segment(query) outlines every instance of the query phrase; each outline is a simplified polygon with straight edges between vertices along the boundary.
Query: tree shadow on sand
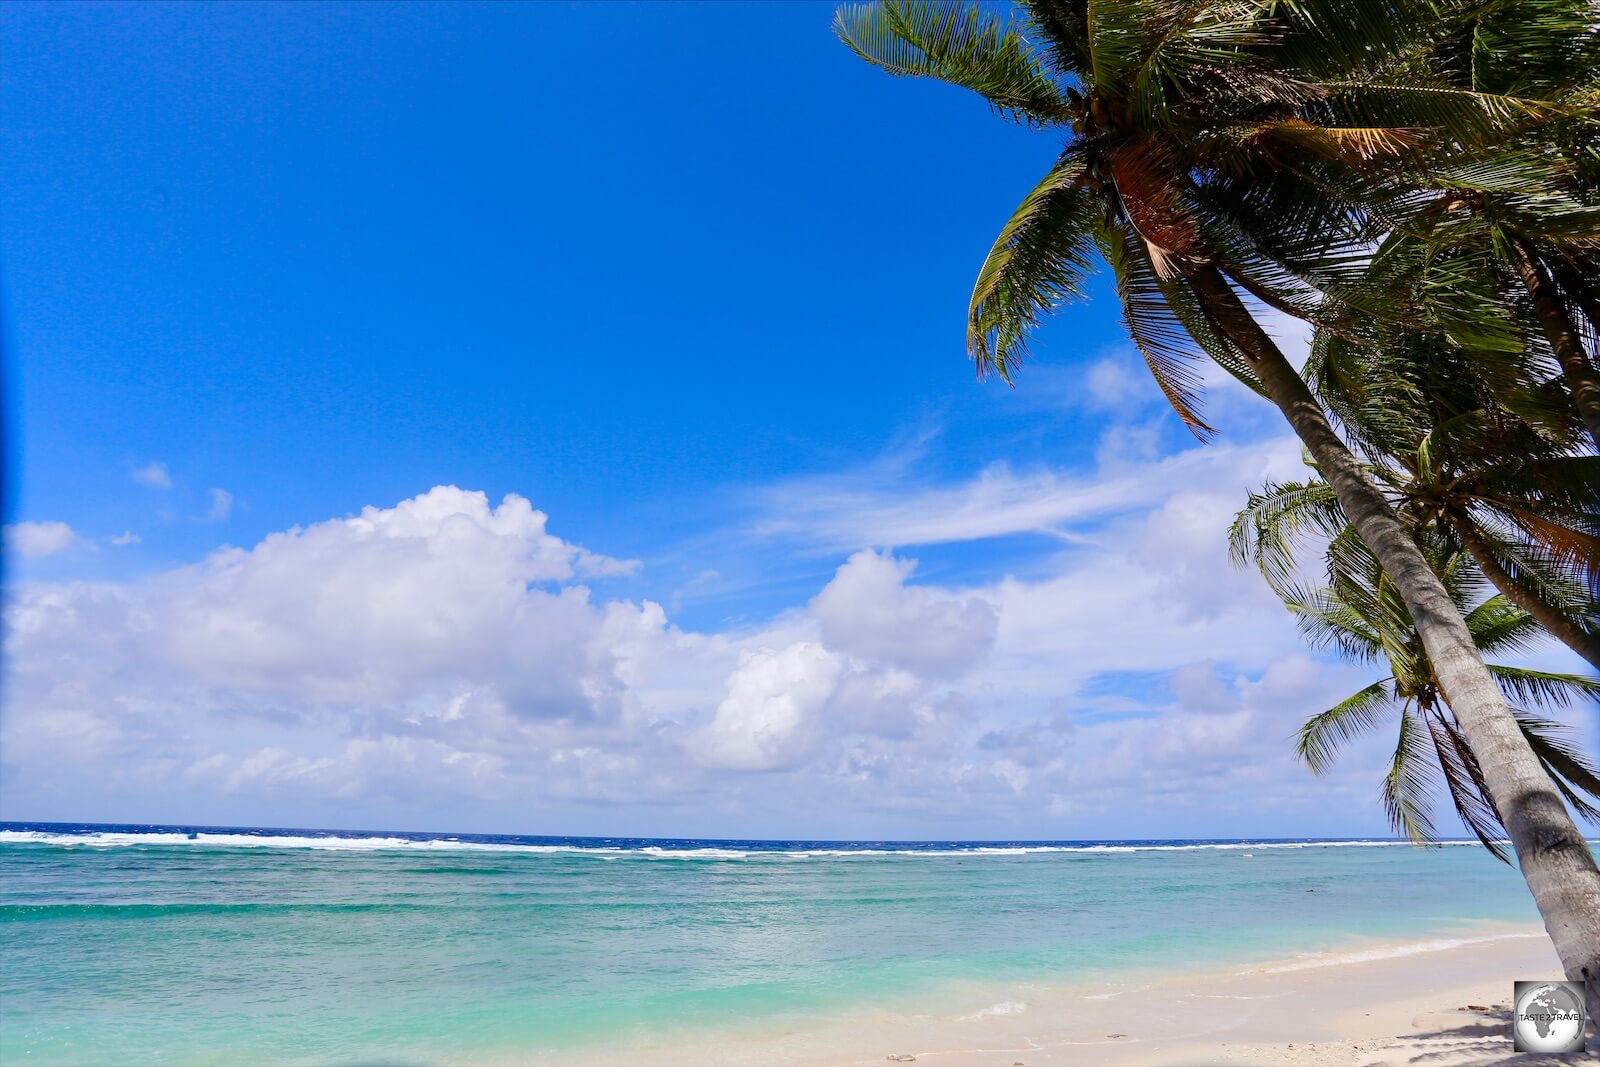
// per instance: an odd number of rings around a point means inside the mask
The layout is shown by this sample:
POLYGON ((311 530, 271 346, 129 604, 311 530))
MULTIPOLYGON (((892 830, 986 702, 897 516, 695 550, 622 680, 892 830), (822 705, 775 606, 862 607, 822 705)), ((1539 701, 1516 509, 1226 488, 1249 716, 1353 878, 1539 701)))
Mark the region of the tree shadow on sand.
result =
MULTIPOLYGON (((1543 1053, 1515 1053, 1512 1044, 1512 1012, 1510 1008, 1497 1008, 1465 1015, 1461 1025, 1427 1028, 1401 1036, 1400 1042, 1412 1048, 1404 1062, 1420 1065, 1466 1063, 1479 1067, 1571 1067, 1575 1065, 1600 1063, 1600 1055, 1593 1051, 1559 1055, 1543 1053)), ((1591 1036, 1590 1047, 1596 1043, 1591 1036)))

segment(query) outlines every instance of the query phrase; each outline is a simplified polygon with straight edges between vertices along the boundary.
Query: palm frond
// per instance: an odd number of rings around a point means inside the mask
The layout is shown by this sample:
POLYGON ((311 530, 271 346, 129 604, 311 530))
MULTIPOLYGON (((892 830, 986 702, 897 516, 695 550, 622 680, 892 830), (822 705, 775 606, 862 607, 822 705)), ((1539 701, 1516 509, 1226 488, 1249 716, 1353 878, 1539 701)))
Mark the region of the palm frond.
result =
POLYGON ((1542 640, 1544 633, 1538 622, 1503 595, 1495 595, 1484 600, 1464 614, 1464 619, 1477 647, 1486 654, 1530 652, 1542 640))
POLYGON ((1042 55, 1055 71, 1073 75, 1080 84, 1092 65, 1088 32, 1087 5, 1083 0, 1023 0, 1023 33, 1036 43, 1042 55))
POLYGON ((1274 7, 1284 29, 1282 43, 1272 52, 1274 61, 1316 82, 1365 77, 1397 60, 1417 53, 1437 36, 1438 10, 1424 0, 1285 0, 1274 7))
POLYGON ((1294 615, 1303 640, 1315 649, 1330 649, 1355 662, 1377 662, 1385 656, 1387 649, 1383 634, 1373 627, 1364 614, 1325 592, 1319 594, 1297 591, 1296 595, 1285 599, 1285 604, 1294 615))
POLYGON ((1431 795, 1436 778, 1435 765, 1428 755, 1425 736, 1418 726, 1415 713, 1408 711, 1400 716, 1400 728, 1395 750, 1383 782, 1382 795, 1385 810, 1391 824, 1399 834, 1418 844, 1432 843, 1438 838, 1431 817, 1431 795))
POLYGON ((1600 822, 1600 809, 1583 796, 1600 799, 1600 772, 1566 736, 1568 730, 1564 725, 1518 711, 1517 717, 1522 733, 1573 810, 1589 821, 1600 822))
POLYGON ((1485 664, 1497 683, 1510 699, 1529 705, 1540 707, 1559 707, 1600 700, 1600 680, 1572 674, 1493 664, 1485 664))
MULTIPOLYGON (((1308 96, 1308 87, 1263 61, 1262 49, 1281 40, 1281 26, 1268 16, 1269 0, 1209 0, 1184 4, 1155 4, 1095 5, 1097 26, 1104 27, 1111 21, 1100 9, 1115 12, 1119 6, 1132 15, 1145 6, 1145 18, 1134 20, 1148 29, 1133 72, 1116 72, 1127 86, 1126 95, 1134 117, 1148 122, 1168 118, 1174 105, 1189 99, 1197 85, 1224 82, 1233 97, 1265 103, 1293 104, 1308 96)), ((1099 56, 1098 72, 1112 73, 1113 62, 1099 56)), ((1142 35, 1126 34, 1120 39, 1133 43, 1142 35)))
POLYGON ((1330 770, 1339 750, 1345 743, 1375 727, 1384 713, 1392 709, 1393 702, 1385 680, 1371 684, 1327 710, 1312 717, 1297 732, 1296 756, 1315 774, 1325 774, 1330 770))
POLYGON ((1270 483, 1251 493, 1244 508, 1237 513, 1230 528, 1229 547, 1231 560, 1237 567, 1253 562, 1274 591, 1283 596, 1294 584, 1298 567, 1295 550, 1305 538, 1316 536, 1331 538, 1346 526, 1347 521, 1331 485, 1317 478, 1302 482, 1270 483))
POLYGON ((860 57, 898 76, 935 78, 979 93, 1003 117, 1033 125, 1059 124, 1071 118, 1066 98, 1022 32, 980 5, 946 0, 877 0, 871 3, 842 5, 836 12, 833 29, 836 35, 860 57))
POLYGON ((1082 296, 1081 283, 1094 266, 1097 251, 1091 237, 1099 208, 1078 182, 1085 170, 1081 158, 1070 155, 1062 159, 1028 195, 1005 224, 980 269, 969 306, 967 345, 980 373, 992 369, 1010 383, 1014 367, 1026 356, 1028 336, 1041 320, 1064 301, 1082 296))
POLYGON ((1186 289, 1177 281, 1163 278, 1144 239, 1130 227, 1103 231, 1100 238, 1102 252, 1113 270, 1127 331, 1170 405, 1189 429, 1204 439, 1215 432, 1199 414, 1198 394, 1202 380, 1196 365, 1208 355, 1199 342, 1203 339, 1219 350, 1226 343, 1202 326, 1197 327, 1199 338, 1186 326, 1185 317, 1194 322, 1204 316, 1186 289))
POLYGON ((1480 766, 1468 743, 1451 720, 1435 713, 1427 716, 1425 720, 1451 800, 1462 822, 1497 859, 1509 863, 1510 859, 1505 849, 1503 821, 1491 797, 1480 766))
POLYGON ((1372 79, 1323 83, 1329 91, 1327 105, 1340 126, 1396 128, 1430 132, 1437 145, 1483 144, 1517 130, 1519 125, 1551 116, 1562 109, 1548 101, 1481 92, 1432 83, 1424 79, 1388 82, 1372 79))

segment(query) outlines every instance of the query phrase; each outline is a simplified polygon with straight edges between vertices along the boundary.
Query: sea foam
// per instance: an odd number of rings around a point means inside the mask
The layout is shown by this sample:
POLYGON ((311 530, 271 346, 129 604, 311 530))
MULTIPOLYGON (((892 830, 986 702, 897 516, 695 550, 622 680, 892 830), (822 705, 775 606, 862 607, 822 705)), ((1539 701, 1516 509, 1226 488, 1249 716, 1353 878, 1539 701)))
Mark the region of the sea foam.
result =
POLYGON ((1307 953, 1286 962, 1238 973, 1284 973, 1416 955, 1447 950, 1472 944, 1490 943, 1498 941, 1546 937, 1544 933, 1519 931, 1473 937, 1451 938, 1439 938, 1337 953, 1307 953))
MULTIPOLYGON (((1385 848, 1408 844, 1395 840, 1257 841, 1197 842, 1040 843, 1036 844, 931 843, 917 848, 865 843, 855 847, 841 842, 828 847, 785 847, 785 842, 741 842, 739 848, 708 844, 679 847, 652 844, 552 843, 473 841, 450 837, 406 837, 338 834, 252 833, 221 831, 120 831, 100 830, 77 832, 28 829, 0 829, 0 844, 36 844, 62 847, 115 848, 168 847, 265 848, 353 851, 398 850, 432 852, 448 851, 587 855, 702 860, 745 860, 764 857, 827 858, 890 856, 936 857, 1015 856, 1068 853, 1089 855, 1156 852, 1225 851, 1297 850, 1323 848, 1385 848)), ((1447 841, 1440 844, 1477 847, 1477 841, 1447 841)))

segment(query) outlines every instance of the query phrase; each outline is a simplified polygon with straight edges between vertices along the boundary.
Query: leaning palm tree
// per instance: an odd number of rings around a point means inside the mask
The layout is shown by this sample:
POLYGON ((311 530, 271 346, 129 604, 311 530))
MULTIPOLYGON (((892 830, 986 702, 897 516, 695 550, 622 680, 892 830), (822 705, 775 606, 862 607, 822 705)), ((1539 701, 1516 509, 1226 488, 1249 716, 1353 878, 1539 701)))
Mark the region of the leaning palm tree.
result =
POLYGON ((1209 356, 1274 402, 1317 462, 1348 517, 1403 596, 1507 826, 1528 882, 1569 977, 1589 980, 1589 1002, 1600 1016, 1600 870, 1484 663, 1455 604, 1416 545, 1245 300, 1308 318, 1319 314, 1317 291, 1338 285, 1340 271, 1363 260, 1368 236, 1347 198, 1437 150, 1491 141, 1506 121, 1538 114, 1537 105, 1440 83, 1416 72, 1415 57, 1435 43, 1442 4, 1397 0, 1235 0, 1198 4, 1176 0, 1028 0, 1019 25, 976 3, 885 1, 839 9, 835 31, 858 55, 896 75, 937 78, 978 92, 1000 115, 1061 133, 1065 143, 1053 166, 1008 220, 980 270, 969 312, 968 345, 979 367, 1009 379, 1033 327, 1062 301, 1081 295, 1082 281, 1101 258, 1113 269, 1127 327, 1168 399, 1192 428, 1208 430, 1196 409, 1194 360, 1209 356))
MULTIPOLYGON (((1561 519, 1548 516, 1545 500, 1527 493, 1524 472, 1515 461, 1462 472, 1423 452, 1423 460, 1409 467, 1370 464, 1365 468, 1412 530, 1439 537, 1465 552, 1464 560, 1530 619, 1600 671, 1600 605, 1590 593, 1586 567, 1574 566, 1566 554, 1570 542, 1582 543, 1586 552, 1594 552, 1594 536, 1561 525, 1561 519)), ((1230 553, 1236 563, 1254 563, 1280 598, 1292 596, 1299 570, 1299 542, 1315 538, 1335 539, 1351 531, 1331 486, 1318 477, 1269 483, 1251 494, 1230 529, 1230 553)))
MULTIPOLYGON (((1439 536, 1466 552, 1475 568, 1504 596, 1600 671, 1600 603, 1593 594, 1600 568, 1600 457, 1581 454, 1582 425, 1574 420, 1568 392, 1545 381, 1501 377, 1491 387, 1476 374, 1488 362, 1421 331, 1383 328, 1353 340, 1323 330, 1316 338, 1306 374, 1367 460, 1366 472, 1416 538, 1439 536)), ((1296 554, 1305 538, 1334 538, 1349 526, 1331 486, 1317 477, 1271 484, 1252 494, 1230 529, 1230 548, 1236 563, 1253 562, 1279 596, 1286 596, 1297 566, 1296 554)))
MULTIPOLYGON (((1343 745, 1391 720, 1397 722, 1396 746, 1382 783, 1383 805, 1395 831, 1422 845, 1437 839, 1431 800, 1441 780, 1463 824, 1502 860, 1504 825, 1478 759, 1465 739, 1418 634, 1393 584, 1353 537, 1347 551, 1360 559, 1353 570, 1340 575, 1333 584, 1313 591, 1292 593, 1286 601, 1310 642, 1361 662, 1386 664, 1390 673, 1308 720, 1298 733, 1297 755, 1317 775, 1329 771, 1343 745)), ((1514 713, 1526 740, 1571 808, 1589 821, 1600 821, 1600 811, 1591 800, 1600 797, 1600 774, 1564 735, 1564 727, 1530 710, 1591 701, 1600 695, 1600 680, 1491 663, 1488 668, 1509 697, 1522 704, 1514 713)), ((1442 581, 1463 612, 1470 632, 1485 655, 1526 649, 1540 637, 1538 623, 1498 594, 1471 606, 1482 591, 1467 557, 1436 540, 1428 548, 1442 581)))

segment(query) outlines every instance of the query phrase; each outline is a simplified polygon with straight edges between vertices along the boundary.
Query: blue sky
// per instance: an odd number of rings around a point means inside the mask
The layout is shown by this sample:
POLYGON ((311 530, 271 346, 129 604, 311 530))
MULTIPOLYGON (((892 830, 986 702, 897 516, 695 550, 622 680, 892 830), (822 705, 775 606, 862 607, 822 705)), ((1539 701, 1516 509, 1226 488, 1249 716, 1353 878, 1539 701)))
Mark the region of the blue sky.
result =
MULTIPOLYGON (((6 14, 10 35, 30 44, 8 62, 6 264, 19 360, 25 472, 17 513, 61 514, 110 529, 143 503, 125 468, 160 456, 197 512, 213 482, 239 499, 238 539, 445 481, 534 496, 570 537, 644 555, 693 528, 679 516, 711 491, 860 461, 927 420, 991 413, 1008 398, 977 391, 962 360, 960 324, 974 259, 1051 150, 1049 140, 992 120, 982 103, 941 87, 894 82, 861 65, 828 34, 830 6, 802 5, 401 7, 27 8, 6 14), (623 516, 622 504, 651 510, 647 527, 623 516)), ((152 564, 206 549, 216 532, 175 525, 124 558, 152 564)), ((1075 316, 1070 336, 1096 347, 1118 339, 1106 313, 1075 316)), ((975 442, 961 442, 947 458, 958 469, 975 442)))
POLYGON ((1202 451, 1163 408, 1124 341, 1109 294, 1057 316, 1018 390, 976 381, 961 349, 965 295, 992 234, 1056 152, 1051 138, 996 120, 978 100, 943 86, 890 79, 858 61, 829 34, 830 5, 6 5, 0 15, 9 55, 0 70, 0 233, 8 350, 11 624, 0 790, 6 818, 131 819, 604 833, 1072 837, 1379 832, 1373 748, 1332 781, 1313 780, 1286 758, 1292 719, 1352 690, 1361 673, 1305 656, 1271 598, 1222 562, 1222 527, 1248 485, 1297 470, 1297 451, 1259 404, 1223 383, 1211 398, 1225 436, 1202 451))

